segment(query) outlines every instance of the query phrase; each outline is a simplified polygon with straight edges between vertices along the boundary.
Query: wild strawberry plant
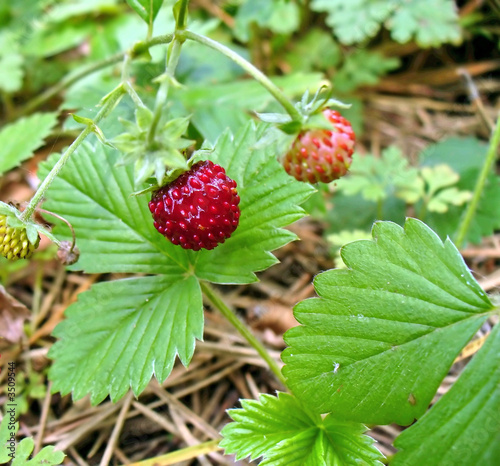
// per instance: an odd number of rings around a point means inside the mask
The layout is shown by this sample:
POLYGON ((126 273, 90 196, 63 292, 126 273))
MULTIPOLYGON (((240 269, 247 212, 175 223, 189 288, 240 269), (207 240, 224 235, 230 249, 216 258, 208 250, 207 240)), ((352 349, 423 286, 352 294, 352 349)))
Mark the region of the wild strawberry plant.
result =
MULTIPOLYGON (((498 360, 500 341, 498 325, 452 389, 429 411, 429 405, 458 353, 489 318, 500 310, 478 285, 450 238, 444 241, 419 219, 407 219, 403 227, 387 221, 374 223, 371 239, 347 244, 340 253, 347 268, 324 271, 313 281, 318 297, 300 302, 293 311, 300 325, 286 332, 283 370, 226 304, 216 285, 252 283, 257 274, 278 261, 271 252, 298 238, 284 227, 306 215, 300 206, 316 189, 306 181, 329 181, 343 175, 351 162, 353 135, 349 125, 330 108, 345 108, 315 81, 314 98, 306 91, 301 101, 294 105, 283 90, 234 50, 188 27, 188 0, 175 1, 164 35, 154 36, 155 19, 162 8, 162 0, 127 2, 148 27, 145 39, 66 78, 60 88, 50 88, 39 102, 102 68, 121 62, 120 79, 115 76, 97 111, 74 116, 75 123, 86 126, 62 154, 54 153, 40 167, 41 184, 26 208, 19 210, 11 204, 0 204, 0 235, 4 257, 28 257, 42 233, 74 256, 73 232, 81 255, 69 269, 93 273, 127 273, 132 277, 99 283, 84 293, 66 311, 66 318, 53 332, 57 341, 50 350, 52 390, 77 399, 89 395, 95 405, 109 396, 114 402, 131 390, 139 396, 154 375, 161 383, 169 376, 177 357, 187 367, 203 334, 203 296, 231 322, 263 358, 284 389, 276 395, 262 394, 258 400, 241 400, 241 407, 228 411, 233 421, 222 430, 221 447, 238 458, 262 458, 261 465, 382 464, 384 458, 367 434, 365 424, 413 424, 395 442, 400 451, 390 460, 391 464, 478 464, 493 464, 500 454, 498 411, 500 407, 498 360), (193 42, 230 59, 257 81, 247 86, 248 94, 231 93, 230 87, 214 88, 209 99, 194 86, 179 84, 180 57, 193 42), (208 117, 228 94, 260 108, 272 97, 285 112, 257 113, 258 119, 244 119, 238 130, 220 130, 208 117), (154 98, 139 91, 136 82, 146 78, 133 68, 158 46, 168 45, 165 65, 155 78, 154 98), (44 197, 43 209, 57 216, 52 234, 32 219, 44 197), (179 105, 168 106, 174 94, 176 104, 189 102, 194 108, 192 117, 179 105), (202 135, 206 141, 196 147, 193 139, 202 135), (297 176, 308 171, 329 176, 297 176), (270 94, 257 98, 259 86, 270 94), (288 158, 290 149, 302 155, 288 158), (117 114, 124 116, 117 130, 117 114)), ((476 183, 458 205, 468 202, 458 229, 457 244, 464 242, 493 165, 500 134, 498 123, 476 183)), ((53 114, 18 119, 8 130, 18 134, 24 126, 40 128, 40 134, 2 166, 5 171, 26 157, 55 122, 53 114)), ((432 173, 422 171, 421 176, 433 189, 425 190, 421 182, 397 185, 408 194, 412 186, 436 206, 436 191, 451 184, 432 185, 432 173)), ((285 79, 283 87, 294 94, 301 85, 285 79)), ((378 23, 404 13, 392 8, 378 23)), ((244 112, 236 105, 224 121, 244 112)), ((353 176, 353 193, 364 190, 357 185, 353 176)), ((324 10, 324 3, 316 1, 312 7, 324 10)))

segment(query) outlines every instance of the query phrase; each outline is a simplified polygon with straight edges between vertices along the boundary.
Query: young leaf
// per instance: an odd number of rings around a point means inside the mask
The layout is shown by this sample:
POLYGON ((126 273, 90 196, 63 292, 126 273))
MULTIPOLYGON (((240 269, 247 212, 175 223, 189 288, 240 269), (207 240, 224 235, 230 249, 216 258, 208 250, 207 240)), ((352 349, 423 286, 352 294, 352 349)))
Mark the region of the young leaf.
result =
POLYGON ((0 175, 15 167, 24 160, 32 156, 33 152, 43 144, 43 140, 48 136, 55 125, 57 121, 57 113, 36 113, 30 116, 20 119, 15 122, 5 126, 0 132, 0 175))
POLYGON ((130 7, 148 24, 152 24, 164 0, 126 0, 130 7))
POLYGON ((372 230, 373 240, 353 242, 342 248, 341 256, 349 270, 330 270, 315 277, 315 288, 320 297, 303 301, 295 307, 295 316, 302 325, 287 332, 285 338, 289 346, 281 356, 286 364, 283 371, 293 392, 320 413, 335 412, 336 417, 373 424, 397 423, 405 426, 423 414, 458 353, 486 319, 493 306, 473 277, 453 244, 448 239, 443 243, 436 234, 420 221, 408 218, 404 228, 389 222, 377 222, 372 230))
POLYGON ((290 394, 278 393, 277 397, 264 394, 260 394, 260 400, 241 400, 242 408, 229 410, 229 414, 235 422, 227 424, 221 432, 224 438, 219 445, 228 453, 236 453, 236 459, 239 460, 249 456, 251 460, 263 457, 261 465, 286 466, 353 464, 382 465, 381 460, 385 457, 374 447, 372 438, 362 434, 367 430, 362 424, 337 420, 330 414, 325 419, 309 410, 290 394))
POLYGON ((49 374, 54 383, 53 390, 66 394, 73 391, 73 398, 78 400, 90 392, 92 403, 97 404, 109 394, 113 402, 122 397, 131 386, 136 396, 145 388, 154 374, 160 382, 164 381, 171 371, 177 354, 185 366, 189 363, 195 349, 195 338, 201 339, 203 330, 203 315, 201 293, 197 280, 193 277, 173 274, 120 280, 98 284, 89 291, 80 295, 78 301, 66 310, 66 319, 55 328, 54 335, 59 339, 50 350, 49 356, 55 359, 49 374))
POLYGON ((395 442, 395 446, 402 450, 396 454, 391 464, 395 466, 417 466, 422 465, 437 466, 445 464, 468 466, 485 465, 497 466, 500 455, 500 419, 498 415, 500 411, 500 325, 496 325, 484 345, 467 366, 458 380, 446 394, 415 424, 400 435, 395 442))

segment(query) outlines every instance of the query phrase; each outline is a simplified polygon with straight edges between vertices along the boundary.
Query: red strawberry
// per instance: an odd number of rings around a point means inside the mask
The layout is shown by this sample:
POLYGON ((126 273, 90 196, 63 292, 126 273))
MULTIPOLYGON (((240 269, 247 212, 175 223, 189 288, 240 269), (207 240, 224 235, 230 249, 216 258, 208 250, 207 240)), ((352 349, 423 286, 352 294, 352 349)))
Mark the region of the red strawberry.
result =
POLYGON ((178 178, 155 191, 148 205, 153 216, 155 228, 175 245, 180 245, 185 249, 200 250, 201 248, 212 249, 229 238, 239 224, 240 210, 238 206, 240 199, 236 190, 236 182, 226 175, 224 168, 210 161, 202 161, 193 165, 190 170, 182 174, 178 178))
POLYGON ((292 146, 284 157, 282 162, 287 173, 298 180, 312 183, 319 182, 328 183, 345 175, 351 164, 355 137, 350 123, 335 110, 325 109, 322 114, 332 123, 333 130, 320 129, 303 131, 299 133, 292 146))

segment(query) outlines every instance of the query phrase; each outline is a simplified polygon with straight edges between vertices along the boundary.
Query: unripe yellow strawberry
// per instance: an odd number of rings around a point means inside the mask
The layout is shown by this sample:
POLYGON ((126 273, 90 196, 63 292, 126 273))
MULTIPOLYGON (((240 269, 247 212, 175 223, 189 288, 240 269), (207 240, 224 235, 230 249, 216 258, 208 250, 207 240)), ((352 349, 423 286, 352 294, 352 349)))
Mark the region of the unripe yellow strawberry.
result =
POLYGON ((10 260, 15 261, 19 259, 29 259, 33 254, 34 250, 38 247, 39 237, 38 237, 35 245, 29 242, 26 229, 20 228, 15 228, 7 225, 7 217, 4 215, 0 215, 0 254, 10 260))

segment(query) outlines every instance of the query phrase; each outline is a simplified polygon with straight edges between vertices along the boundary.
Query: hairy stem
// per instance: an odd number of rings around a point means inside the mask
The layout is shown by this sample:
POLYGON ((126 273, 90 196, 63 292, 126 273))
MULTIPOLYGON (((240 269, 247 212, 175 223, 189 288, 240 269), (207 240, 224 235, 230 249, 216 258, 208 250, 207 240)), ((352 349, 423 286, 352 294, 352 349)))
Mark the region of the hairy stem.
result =
POLYGON ((225 303, 219 293, 206 282, 201 281, 200 284, 202 290, 205 295, 210 301, 239 332, 267 363, 270 369, 286 388, 286 380, 281 371, 275 359, 271 357, 267 350, 263 345, 229 308, 225 303))
POLYGON ((123 86, 119 86, 107 96, 105 101, 102 107, 91 124, 88 124, 87 126, 66 150, 40 185, 26 208, 21 215, 21 220, 26 221, 31 218, 35 210, 44 197, 46 191, 62 169, 70 157, 90 133, 94 131, 94 127, 113 109, 125 92, 123 86))
POLYGON ((500 113, 497 118, 496 125, 492 133, 488 150, 485 161, 476 183, 472 198, 467 206, 466 210, 457 230, 457 234, 454 243, 459 250, 463 245, 476 211, 482 194, 487 181, 488 176, 491 172, 497 156, 497 151, 500 144, 500 113))
POLYGON ((180 31, 179 34, 183 38, 195 41, 218 51, 233 61, 241 67, 267 90, 283 107, 294 121, 302 122, 303 118, 301 114, 284 94, 266 75, 253 65, 234 51, 218 42, 204 36, 195 33, 187 30, 185 31, 180 31))
POLYGON ((25 106, 12 117, 11 120, 30 113, 57 95, 62 91, 81 79, 97 71, 122 61, 127 54, 134 58, 154 46, 171 42, 173 38, 173 34, 168 34, 155 37, 146 41, 137 43, 132 47, 130 51, 122 52, 111 56, 105 59, 92 63, 68 74, 56 84, 40 94, 36 97, 28 102, 25 106))

